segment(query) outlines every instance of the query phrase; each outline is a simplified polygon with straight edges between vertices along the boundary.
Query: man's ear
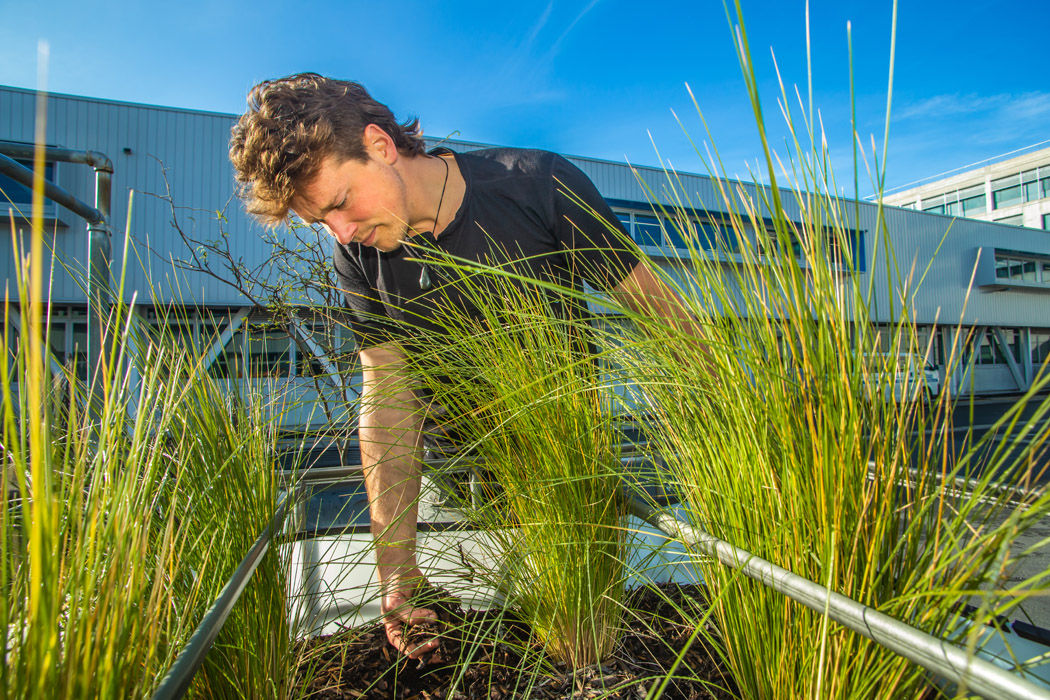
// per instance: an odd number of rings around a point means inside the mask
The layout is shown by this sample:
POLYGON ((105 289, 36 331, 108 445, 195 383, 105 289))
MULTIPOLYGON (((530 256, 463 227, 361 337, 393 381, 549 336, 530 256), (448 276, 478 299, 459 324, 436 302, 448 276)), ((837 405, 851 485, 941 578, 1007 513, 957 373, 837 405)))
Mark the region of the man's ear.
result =
POLYGON ((398 159, 399 153, 392 137, 383 129, 377 125, 370 123, 365 128, 363 134, 363 143, 365 150, 372 158, 392 165, 398 159))

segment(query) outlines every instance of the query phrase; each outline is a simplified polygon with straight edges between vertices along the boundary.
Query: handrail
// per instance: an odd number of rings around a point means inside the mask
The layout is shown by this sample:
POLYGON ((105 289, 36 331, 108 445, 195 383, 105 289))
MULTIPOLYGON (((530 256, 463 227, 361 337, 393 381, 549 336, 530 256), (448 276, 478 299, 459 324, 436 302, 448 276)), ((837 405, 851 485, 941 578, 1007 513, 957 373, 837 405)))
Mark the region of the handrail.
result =
POLYGON ((701 530, 681 521, 666 511, 657 511, 635 498, 628 498, 629 508, 632 514, 672 537, 676 538, 769 587, 849 628, 942 677, 988 698, 999 700, 1050 700, 1050 690, 1032 683, 983 659, 977 658, 951 643, 927 633, 802 577, 701 530))
POLYGON ((287 492, 281 495, 272 519, 260 534, 218 596, 152 696, 152 700, 177 700, 184 695, 230 613, 265 554, 275 534, 282 526, 291 496, 287 492))
MULTIPOLYGON (((102 211, 83 202, 64 189, 45 179, 43 183, 45 196, 93 224, 104 223, 106 217, 102 211)), ((34 176, 32 169, 26 167, 7 155, 0 149, 0 172, 26 187, 32 189, 34 176)))

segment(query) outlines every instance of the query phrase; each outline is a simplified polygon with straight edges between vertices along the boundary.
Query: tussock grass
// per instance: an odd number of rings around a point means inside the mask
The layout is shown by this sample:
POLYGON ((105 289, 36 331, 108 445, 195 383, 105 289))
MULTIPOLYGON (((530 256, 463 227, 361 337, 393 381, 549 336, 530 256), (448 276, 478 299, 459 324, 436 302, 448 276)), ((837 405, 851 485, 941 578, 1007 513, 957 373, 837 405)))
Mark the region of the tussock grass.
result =
MULTIPOLYGON (((0 636, 6 659, 0 670, 0 695, 7 697, 140 697, 150 695, 251 543, 272 516, 279 488, 273 462, 275 431, 256 401, 245 404, 224 391, 201 369, 200 360, 169 335, 151 333, 129 304, 115 303, 101 330, 103 351, 89 386, 78 379, 77 366, 59 366, 49 351, 39 216, 27 252, 13 234, 18 269, 17 304, 5 299, 4 352, 0 353, 0 452, 5 468, 6 502, 0 510, 0 636)), ((294 665, 289 649, 284 563, 275 547, 256 573, 193 687, 193 692, 211 697, 274 697, 290 695, 294 665)))
POLYGON ((601 661, 612 649, 620 629, 625 569, 624 505, 620 496, 620 443, 608 394, 599 390, 596 360, 588 348, 591 329, 584 321, 553 315, 545 291, 513 276, 486 274, 479 268, 459 274, 451 284, 481 312, 477 315, 450 307, 441 314, 441 332, 418 342, 420 351, 412 354, 414 376, 442 417, 436 430, 442 437, 452 436, 462 449, 448 469, 474 473, 474 490, 456 503, 471 523, 490 534, 499 555, 495 569, 486 571, 490 582, 531 627, 553 660, 579 668, 601 661))
MULTIPOLYGON (((1009 543, 1050 513, 1050 496, 1027 488, 1050 435, 1050 403, 1044 398, 1027 424, 1015 421, 1026 402, 1050 384, 1045 374, 1004 420, 990 457, 981 445, 953 446, 951 414, 954 398, 945 390, 930 406, 906 398, 920 394, 912 383, 894 401, 897 354, 932 355, 932 348, 919 339, 912 308, 923 273, 897 262, 880 204, 872 213, 876 266, 867 276, 854 246, 861 216, 858 205, 837 196, 825 139, 808 113, 792 122, 785 90, 781 105, 795 138, 788 168, 767 148, 763 168, 770 187, 742 186, 712 167, 717 201, 697 203, 669 171, 670 212, 708 208, 729 214, 714 251, 705 232, 690 230, 690 257, 675 261, 685 273, 671 277, 653 262, 699 323, 686 333, 645 316, 631 315, 638 332, 619 351, 620 361, 653 419, 652 438, 674 474, 690 523, 826 587, 930 632, 976 648, 983 630, 960 619, 960 607, 977 600, 981 618, 1011 612, 1024 599, 1047 589, 1047 571, 1017 583, 1007 579, 1018 560, 1009 543), (877 308, 875 288, 888 287, 891 309, 877 308), (963 490, 952 487, 957 477, 974 477, 963 490), (709 350, 703 357, 694 352, 698 338, 709 350), (992 480, 1019 486, 1003 492, 992 480)), ((929 681, 921 668, 716 562, 698 558, 699 571, 711 591, 721 648, 744 697, 905 697, 920 694, 929 681)), ((766 144, 761 104, 741 19, 735 36, 758 129, 766 144)), ((948 357, 947 373, 959 370, 959 356, 948 357)), ((683 212, 678 214, 683 229, 691 224, 683 212)))

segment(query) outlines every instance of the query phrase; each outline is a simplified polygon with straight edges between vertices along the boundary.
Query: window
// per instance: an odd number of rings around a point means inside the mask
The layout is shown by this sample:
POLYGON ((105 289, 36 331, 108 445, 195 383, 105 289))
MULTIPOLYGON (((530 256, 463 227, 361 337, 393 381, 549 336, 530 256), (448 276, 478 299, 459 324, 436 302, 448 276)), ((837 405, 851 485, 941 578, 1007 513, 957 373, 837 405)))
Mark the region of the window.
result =
POLYGON ((930 213, 935 213, 953 216, 969 216, 984 213, 987 209, 983 184, 927 198, 923 203, 923 211, 930 213))
MULTIPOLYGON (((31 189, 0 173, 0 207, 4 211, 11 208, 25 216, 29 217, 32 200, 32 194, 31 189)), ((48 162, 45 166, 44 176, 46 180, 54 182, 54 163, 48 162)), ((44 216, 55 216, 55 205, 51 200, 45 198, 44 216)), ((32 170, 34 163, 30 160, 17 159, 16 162, 32 170)))
POLYGON ((1020 329, 1012 328, 1002 328, 1001 331, 1006 347, 1016 362, 1021 362, 1022 358, 1022 345, 1023 335, 1020 329))
POLYGON ((663 244, 663 233, 659 223, 659 219, 655 216, 639 214, 634 214, 634 227, 631 232, 634 239, 640 246, 652 246, 661 247, 663 244))
POLYGON ((984 184, 957 191, 959 208, 962 216, 970 216, 987 212, 986 200, 984 189, 984 184))
POLYGON ((989 329, 982 336, 980 346, 974 349, 974 342, 976 338, 976 334, 968 339, 965 346, 964 361, 979 365, 986 365, 1005 364, 1006 360, 994 338, 994 331, 989 329))
POLYGON ((1033 329, 1030 332, 1030 343, 1032 364, 1038 367, 1050 357, 1050 329, 1039 330, 1033 329))
POLYGON ((923 203, 923 211, 928 213, 945 214, 945 208, 943 200, 943 196, 938 196, 923 203), (931 204, 928 202, 934 202, 931 204))
POLYGON ((1050 231, 1050 213, 1042 214, 1042 229, 1050 231))
POLYGON ((995 180, 991 184, 993 192, 993 208, 1002 208, 1050 197, 1050 167, 1045 166, 995 180))
POLYGON ((1050 286, 1050 259, 1044 259, 1037 256, 1027 257, 1022 254, 1011 253, 1006 251, 997 251, 995 259, 995 275, 997 280, 1035 284, 1050 286))
POLYGON ((1024 202, 1039 200, 1040 197, 1039 188, 1039 181, 1037 175, 1037 171, 1031 170, 1021 174, 1022 192, 1024 202))
POLYGON ((1018 177, 1017 175, 993 181, 992 183, 993 193, 993 208, 997 209, 1022 204, 1022 192, 1018 177))
POLYGON ((706 239, 704 225, 691 217, 656 215, 651 212, 646 213, 631 211, 617 211, 616 216, 637 244, 643 246, 685 250, 689 248, 688 240, 696 235, 701 236, 700 241, 701 248, 710 248, 704 244, 706 239))
MULTIPOLYGON (((353 362, 354 358, 353 350, 355 346, 352 331, 348 328, 339 326, 329 327, 322 323, 304 324, 304 329, 308 331, 313 342, 317 344, 323 352, 329 353, 328 357, 335 366, 339 367, 345 362, 353 362)), ((308 347, 293 344, 296 357, 296 375, 303 377, 319 377, 329 374, 323 364, 313 354, 308 347)))

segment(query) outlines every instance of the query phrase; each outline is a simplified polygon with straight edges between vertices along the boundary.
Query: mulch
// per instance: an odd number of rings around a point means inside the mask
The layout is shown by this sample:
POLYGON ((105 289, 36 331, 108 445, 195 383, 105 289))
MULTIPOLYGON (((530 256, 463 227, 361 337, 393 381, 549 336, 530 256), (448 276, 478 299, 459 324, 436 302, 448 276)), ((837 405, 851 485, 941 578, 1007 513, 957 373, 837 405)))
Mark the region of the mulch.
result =
MULTIPOLYGON (((628 598, 624 635, 604 663, 575 671, 556 666, 531 643, 529 626, 505 611, 463 609, 456 599, 444 595, 428 607, 436 610, 441 624, 440 658, 423 662, 400 658, 388 644, 381 624, 346 630, 331 636, 314 638, 304 643, 300 673, 303 696, 320 700, 508 700, 520 698, 543 700, 606 698, 613 700, 642 700, 675 669, 661 696, 666 700, 720 700, 738 697, 727 671, 679 611, 688 609, 699 615, 703 598, 702 587, 671 584, 636 590, 628 598)), ((433 630, 418 630, 421 636, 433 634, 433 630)))

